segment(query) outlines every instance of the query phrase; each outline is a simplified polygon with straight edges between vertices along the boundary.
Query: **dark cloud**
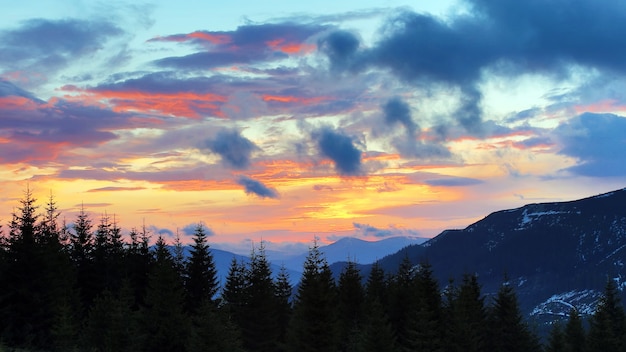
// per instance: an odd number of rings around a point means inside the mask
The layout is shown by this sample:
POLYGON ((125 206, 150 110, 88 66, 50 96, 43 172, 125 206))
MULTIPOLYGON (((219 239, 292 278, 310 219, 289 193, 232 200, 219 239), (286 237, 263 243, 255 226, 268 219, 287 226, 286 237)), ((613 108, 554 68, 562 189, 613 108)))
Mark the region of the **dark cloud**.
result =
POLYGON ((259 149, 253 142, 241 135, 239 131, 235 130, 220 130, 213 139, 206 141, 206 147, 212 152, 219 155, 222 159, 223 164, 231 168, 239 170, 247 169, 250 165, 252 152, 259 149))
POLYGON ((205 224, 202 222, 198 223, 195 223, 189 224, 185 226, 181 229, 182 233, 187 236, 193 236, 198 228, 200 226, 201 226, 205 234, 210 237, 215 235, 214 231, 205 224))
POLYGON ((101 180, 111 181, 128 180, 145 181, 172 186, 178 183, 182 185, 182 190, 189 190, 185 185, 186 184, 193 186, 191 190, 202 189, 207 189, 215 185, 209 181, 220 181, 225 180, 231 175, 219 165, 203 165, 199 167, 182 167, 144 171, 133 171, 119 165, 113 170, 92 168, 84 169, 67 169, 60 171, 56 177, 63 179, 78 179, 101 180))
MULTIPOLYGON (((445 21, 431 15, 416 13, 406 10, 392 17, 382 28, 379 41, 369 49, 359 45, 357 36, 345 31, 331 33, 319 42, 327 44, 321 48, 331 62, 331 67, 341 67, 351 70, 363 70, 369 67, 387 68, 403 81, 426 87, 435 82, 458 87, 462 93, 461 106, 455 114, 455 121, 473 135, 484 134, 481 107, 482 96, 477 86, 483 73, 488 69, 499 74, 515 76, 524 73, 542 73, 557 78, 567 76, 574 65, 597 69, 605 73, 626 73, 626 37, 617 33, 626 33, 626 3, 608 0, 582 0, 573 2, 533 0, 526 1, 510 0, 497 1, 489 0, 467 0, 469 12, 457 15, 445 21)), ((447 127, 444 122, 437 127, 444 134, 447 127)))
POLYGON ((53 99, 48 102, 44 102, 34 97, 29 93, 9 84, 2 84, 3 90, 3 104, 0 104, 0 135, 11 141, 12 148, 0 149, 0 160, 6 162, 50 162, 56 160, 62 153, 75 147, 92 148, 118 138, 117 134, 112 131, 144 126, 141 119, 134 118, 131 114, 119 113, 100 106, 88 105, 61 99, 53 99))
MULTIPOLYGON (((246 64, 269 59, 266 57, 256 57, 248 53, 210 52, 200 52, 180 57, 170 57, 157 60, 155 63, 160 66, 193 69, 203 69, 236 64, 246 64)), ((284 54, 281 58, 287 57, 284 54)))
POLYGON ((311 136, 315 140, 319 152, 322 156, 330 159, 334 162, 336 171, 341 175, 347 176, 358 175, 362 174, 362 163, 361 156, 362 152, 354 146, 354 142, 352 138, 341 132, 337 132, 328 127, 323 127, 312 132, 311 136))
POLYGON ((144 73, 142 72, 131 75, 113 75, 109 77, 107 81, 93 88, 94 91, 118 91, 122 92, 131 91, 139 91, 157 93, 169 93, 174 94, 182 92, 191 92, 202 93, 211 92, 222 85, 233 82, 237 83, 236 79, 231 79, 218 75, 207 77, 200 76, 182 77, 176 72, 168 71, 160 71, 158 72, 144 73))
POLYGON ((367 224, 353 223, 353 225, 357 231, 361 233, 362 236, 370 236, 382 238, 386 237, 390 237, 394 235, 394 232, 387 229, 379 229, 375 227, 371 226, 367 224))
POLYGON ((160 236, 174 238, 174 233, 172 230, 165 228, 161 228, 154 225, 152 225, 148 227, 148 229, 150 233, 154 233, 160 236))
POLYGON ((375 133, 379 133, 383 133, 398 124, 402 125, 405 130, 404 137, 399 137, 391 133, 392 142, 391 143, 394 147, 402 156, 412 158, 447 158, 451 155, 448 149, 444 146, 440 144, 429 142, 424 142, 420 139, 421 135, 421 130, 418 124, 414 122, 409 105, 398 97, 394 97, 382 105, 383 115, 383 122, 387 128, 375 133))
POLYGON ((44 103, 42 100, 38 99, 31 93, 17 86, 10 82, 0 79, 0 97, 4 97, 13 96, 22 97, 40 103, 44 103))
POLYGON ((425 180, 424 183, 433 186, 455 187, 470 186, 480 184, 484 182, 477 179, 461 177, 445 177, 443 178, 425 180))
POLYGON ((328 56, 333 67, 339 69, 345 69, 355 65, 353 60, 360 45, 360 41, 356 34, 342 30, 337 30, 320 39, 318 43, 319 50, 328 56))
POLYGON ((262 182, 253 179, 245 176, 240 176, 237 180, 237 184, 244 186, 244 189, 247 194, 252 194, 256 195, 261 198, 273 198, 275 199, 280 197, 276 189, 265 186, 262 182))
POLYGON ((522 111, 516 112, 507 117, 506 121, 504 122, 511 123, 515 123, 521 121, 525 121, 532 118, 536 117, 538 115, 543 112, 543 109, 537 108, 531 108, 522 111))
POLYGON ((626 139, 623 134, 626 129, 626 118, 612 114, 601 114, 585 113, 563 123, 555 129, 556 138, 560 140, 562 145, 560 153, 574 158, 579 161, 578 165, 568 168, 569 171, 579 175, 597 177, 607 177, 626 176, 626 139))
POLYGON ((531 148, 535 147, 550 146, 554 145, 553 141, 548 137, 541 136, 537 137, 528 138, 519 142, 516 142, 514 145, 522 149, 531 148))
POLYGON ((205 49, 199 52, 180 57, 170 57, 158 60, 154 63, 160 66, 189 69, 204 69, 237 64, 247 64, 264 61, 274 61, 286 58, 291 54, 295 54, 307 50, 303 45, 310 37, 327 29, 326 25, 284 23, 270 23, 266 24, 252 24, 238 27, 236 31, 200 31, 188 34, 181 34, 151 39, 155 41, 191 42, 205 49))
POLYGON ((405 127, 407 134, 414 137, 419 128, 412 118, 410 108, 408 104, 399 98, 395 97, 386 102, 382 107, 385 121, 388 125, 393 125, 399 123, 405 127))
POLYGON ((71 19, 52 20, 44 19, 34 19, 22 22, 20 27, 0 32, 0 62, 6 67, 31 67, 41 72, 52 69, 57 69, 66 65, 72 60, 96 52, 102 48, 105 41, 111 37, 121 35, 123 31, 110 22, 102 21, 71 19))

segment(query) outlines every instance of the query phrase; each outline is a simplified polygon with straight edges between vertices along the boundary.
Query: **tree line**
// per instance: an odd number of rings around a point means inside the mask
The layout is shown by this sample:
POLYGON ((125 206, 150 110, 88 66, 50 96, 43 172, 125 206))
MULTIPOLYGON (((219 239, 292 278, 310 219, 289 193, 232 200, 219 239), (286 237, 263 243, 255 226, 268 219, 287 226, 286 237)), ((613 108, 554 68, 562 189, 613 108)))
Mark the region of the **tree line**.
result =
POLYGON ((114 217, 103 215, 96 224, 82 208, 71 227, 62 223, 54 198, 50 197, 42 212, 28 189, 7 226, 0 229, 0 351, 11 349, 29 351, 233 351, 469 351, 572 351, 626 351, 626 318, 615 282, 610 281, 594 315, 587 322, 573 309, 565 325, 555 323, 544 343, 522 316, 513 287, 505 282, 493 297, 484 296, 476 275, 465 275, 460 284, 450 283, 441 288, 427 262, 414 267, 406 257, 395 273, 387 273, 375 263, 365 279, 353 262, 348 263, 336 281, 323 254, 315 243, 309 251, 299 284, 294 289, 284 268, 274 277, 262 245, 253 249, 249 262, 232 261, 225 283, 220 285, 207 239, 206 229, 201 225, 196 226, 189 255, 185 256, 183 246, 178 236, 171 247, 160 235, 153 246, 145 227, 131 230, 126 241, 114 217))

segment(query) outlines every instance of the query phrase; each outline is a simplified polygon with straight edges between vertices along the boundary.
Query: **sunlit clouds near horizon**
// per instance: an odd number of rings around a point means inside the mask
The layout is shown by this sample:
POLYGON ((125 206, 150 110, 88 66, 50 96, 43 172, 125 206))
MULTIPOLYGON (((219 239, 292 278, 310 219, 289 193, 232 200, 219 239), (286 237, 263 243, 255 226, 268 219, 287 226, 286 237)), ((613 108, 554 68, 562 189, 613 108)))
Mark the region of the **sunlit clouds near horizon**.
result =
POLYGON ((444 229, 464 227, 494 211, 538 202, 570 200, 626 187, 626 4, 609 0, 555 1, 477 0, 434 2, 371 1, 320 4, 319 9, 283 4, 271 5, 242 1, 216 8, 185 1, 173 6, 167 1, 98 3, 80 0, 51 10, 43 0, 41 6, 18 4, 0 17, 0 219, 4 229, 27 186, 43 204, 52 192, 67 222, 71 223, 82 205, 96 221, 103 213, 115 214, 123 229, 144 226, 168 238, 199 222, 210 230, 210 242, 249 249, 249 243, 262 240, 284 249, 296 243, 310 244, 316 235, 323 243, 348 235, 372 241, 394 236, 433 237, 444 229))

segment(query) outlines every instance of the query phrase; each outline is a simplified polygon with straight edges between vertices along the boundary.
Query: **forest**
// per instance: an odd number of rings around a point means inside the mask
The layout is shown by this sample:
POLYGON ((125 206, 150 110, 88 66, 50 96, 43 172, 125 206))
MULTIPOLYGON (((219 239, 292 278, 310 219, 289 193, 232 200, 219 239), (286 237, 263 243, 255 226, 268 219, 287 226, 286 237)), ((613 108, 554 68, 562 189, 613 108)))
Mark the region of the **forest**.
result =
POLYGON ((223 284, 218 280, 205 229, 201 224, 196 227, 189 256, 184 255, 183 245, 178 237, 169 243, 162 237, 153 238, 144 227, 123 234, 117 222, 106 215, 95 221, 83 208, 70 226, 60 220, 60 213, 52 195, 45 205, 38 205, 31 192, 27 190, 8 223, 0 228, 0 351, 396 351, 547 351, 626 351, 626 317, 615 282, 610 280, 594 314, 586 320, 573 309, 564 323, 554 322, 547 337, 540 338, 536 328, 521 315, 514 289, 504 278, 499 291, 492 295, 483 295, 477 276, 467 274, 460 283, 450 282, 442 286, 434 279, 433 270, 426 262, 414 267, 406 257, 394 273, 386 273, 376 263, 366 278, 362 276, 355 263, 348 263, 336 281, 324 256, 315 243, 310 248, 299 284, 293 288, 285 269, 273 275, 262 244, 253 250, 247 264, 233 259, 228 275, 223 284))

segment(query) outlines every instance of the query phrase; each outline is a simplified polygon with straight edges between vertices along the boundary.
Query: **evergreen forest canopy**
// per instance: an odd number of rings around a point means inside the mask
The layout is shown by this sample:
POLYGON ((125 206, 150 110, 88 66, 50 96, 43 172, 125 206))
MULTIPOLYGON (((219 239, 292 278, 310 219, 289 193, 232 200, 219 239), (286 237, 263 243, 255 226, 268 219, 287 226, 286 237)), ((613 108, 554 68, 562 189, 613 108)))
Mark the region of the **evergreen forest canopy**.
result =
POLYGON ((225 284, 220 287, 204 227, 196 226, 190 256, 185 257, 180 239, 175 239, 172 250, 160 235, 153 246, 149 246, 150 237, 145 228, 131 230, 126 242, 117 223, 104 214, 97 223, 82 209, 71 227, 59 223, 60 214, 52 196, 41 209, 28 189, 8 225, 0 228, 0 350, 49 351, 398 351, 626 351, 626 318, 615 282, 610 279, 596 311, 586 323, 573 308, 565 325, 554 323, 548 337, 541 342, 535 330, 522 316, 513 287, 504 282, 494 297, 484 297, 476 275, 466 275, 461 282, 440 287, 427 263, 414 267, 406 257, 394 273, 386 273, 375 263, 367 278, 363 278, 355 263, 348 263, 336 282, 324 256, 315 243, 309 251, 299 285, 294 289, 284 268, 274 279, 262 245, 252 251, 248 264, 233 259, 225 284))

